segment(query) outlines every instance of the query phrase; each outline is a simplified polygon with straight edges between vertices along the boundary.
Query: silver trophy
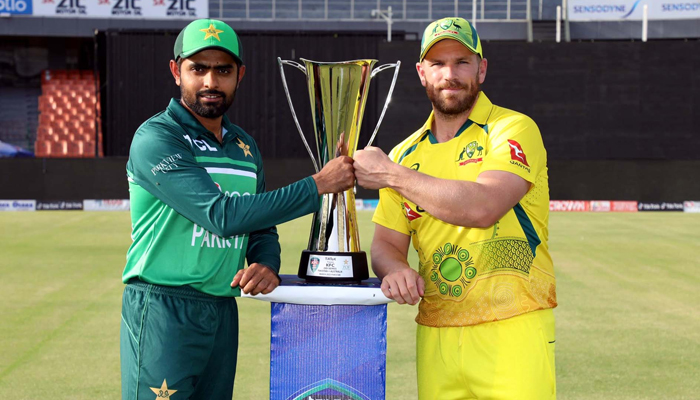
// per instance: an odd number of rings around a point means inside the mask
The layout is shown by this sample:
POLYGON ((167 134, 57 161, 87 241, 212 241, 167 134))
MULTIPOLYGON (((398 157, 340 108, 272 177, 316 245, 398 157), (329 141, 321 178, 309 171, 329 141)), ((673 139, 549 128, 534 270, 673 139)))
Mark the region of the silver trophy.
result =
MULTIPOLYGON (((352 157, 357 148, 361 125, 371 80, 380 72, 393 67, 395 71, 385 104, 373 133, 367 145, 371 145, 377 133, 390 101, 398 75, 400 62, 382 65, 374 69, 377 60, 369 59, 338 62, 319 62, 303 59, 304 66, 294 61, 278 59, 283 85, 296 126, 317 172, 331 160, 342 155, 352 157), (290 95, 284 72, 284 64, 297 68, 306 75, 315 133, 317 154, 313 153, 300 126, 290 95)), ((368 278, 369 274, 366 253, 361 251, 356 214, 354 189, 340 193, 321 195, 319 211, 314 214, 308 249, 302 252, 298 276, 311 281, 357 282, 368 278)))

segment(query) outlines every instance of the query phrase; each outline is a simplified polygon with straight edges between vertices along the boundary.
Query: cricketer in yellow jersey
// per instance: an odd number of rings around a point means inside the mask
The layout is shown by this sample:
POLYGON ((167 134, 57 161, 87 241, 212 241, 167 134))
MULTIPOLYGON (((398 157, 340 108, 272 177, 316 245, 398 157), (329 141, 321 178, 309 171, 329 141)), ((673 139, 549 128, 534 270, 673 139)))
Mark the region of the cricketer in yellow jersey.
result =
POLYGON ((354 165, 357 182, 365 188, 380 189, 380 201, 373 219, 376 229, 371 251, 373 269, 382 280, 382 292, 400 304, 420 304, 417 319, 417 366, 419 399, 460 399, 547 400, 556 398, 554 351, 555 335, 553 309, 556 305, 556 284, 547 245, 549 202, 546 152, 537 125, 527 116, 492 104, 480 88, 486 77, 487 64, 477 32, 469 22, 461 18, 446 18, 431 23, 425 30, 416 71, 434 108, 424 125, 386 155, 379 148, 369 147, 354 154, 354 165), (420 258, 417 272, 408 265, 407 254, 411 241, 420 258))

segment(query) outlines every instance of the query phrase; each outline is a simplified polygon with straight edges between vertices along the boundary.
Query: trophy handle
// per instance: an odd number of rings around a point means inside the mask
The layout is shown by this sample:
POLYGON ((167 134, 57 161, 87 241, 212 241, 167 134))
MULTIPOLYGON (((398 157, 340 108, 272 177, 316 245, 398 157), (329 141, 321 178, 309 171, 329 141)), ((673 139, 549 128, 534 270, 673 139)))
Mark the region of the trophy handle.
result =
POLYGON ((375 138, 384 117, 386 111, 390 102, 395 85, 397 80, 400 67, 402 61, 398 61, 393 64, 385 64, 378 67, 370 74, 370 79, 374 78, 377 74, 384 70, 394 67, 395 71, 391 85, 384 106, 377 124, 373 133, 367 145, 367 146, 371 146, 375 138))
MULTIPOLYGON (((279 57, 277 58, 283 85, 283 86, 294 121, 304 144, 312 160, 315 170, 317 173, 320 171, 317 162, 301 128, 292 102, 287 83, 283 67, 286 64, 294 67, 300 70, 306 75, 307 72, 305 67, 298 63, 294 61, 290 60, 283 60, 279 57)), ((393 83, 392 86, 393 89, 393 83)))

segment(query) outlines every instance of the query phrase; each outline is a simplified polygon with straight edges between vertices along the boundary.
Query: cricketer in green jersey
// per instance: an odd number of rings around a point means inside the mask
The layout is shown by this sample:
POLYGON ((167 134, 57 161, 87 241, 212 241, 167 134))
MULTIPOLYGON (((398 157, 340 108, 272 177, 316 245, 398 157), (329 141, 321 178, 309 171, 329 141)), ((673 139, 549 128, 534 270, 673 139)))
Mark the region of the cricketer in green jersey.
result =
POLYGON ((132 239, 123 276, 126 286, 123 297, 121 335, 122 399, 231 399, 236 368, 238 339, 238 315, 235 299, 241 292, 253 294, 269 293, 279 285, 280 247, 275 225, 317 211, 321 194, 342 192, 355 185, 352 161, 349 157, 339 157, 331 161, 318 173, 278 190, 266 192, 261 155, 253 138, 223 115, 231 104, 245 71, 241 54, 241 41, 231 27, 221 21, 205 19, 192 22, 181 31, 176 41, 170 70, 181 91, 181 99, 172 99, 167 108, 142 124, 133 137, 127 169, 131 203, 132 239))

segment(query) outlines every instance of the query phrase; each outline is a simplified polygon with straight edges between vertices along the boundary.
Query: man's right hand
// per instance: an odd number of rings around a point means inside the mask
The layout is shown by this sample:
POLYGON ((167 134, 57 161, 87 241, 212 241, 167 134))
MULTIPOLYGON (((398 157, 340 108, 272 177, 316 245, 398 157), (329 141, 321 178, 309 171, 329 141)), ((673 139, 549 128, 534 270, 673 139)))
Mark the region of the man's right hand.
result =
POLYGON ((345 156, 339 156, 326 164, 321 171, 312 176, 316 183, 319 194, 336 193, 340 193, 353 187, 355 183, 354 171, 352 158, 345 156))
POLYGON ((407 304, 414 305, 419 302, 425 291, 425 283, 422 277, 413 269, 405 267, 390 273, 382 278, 381 289, 386 297, 394 300, 399 304, 407 304))

